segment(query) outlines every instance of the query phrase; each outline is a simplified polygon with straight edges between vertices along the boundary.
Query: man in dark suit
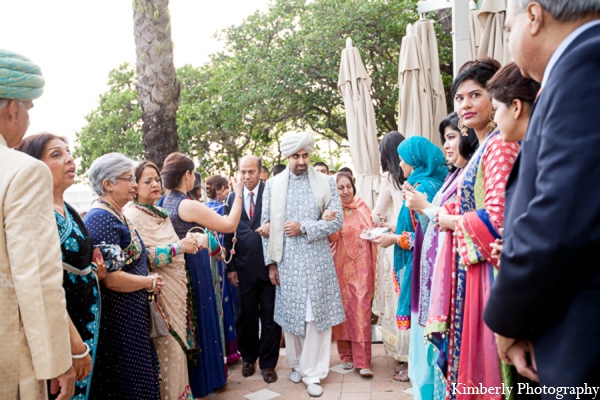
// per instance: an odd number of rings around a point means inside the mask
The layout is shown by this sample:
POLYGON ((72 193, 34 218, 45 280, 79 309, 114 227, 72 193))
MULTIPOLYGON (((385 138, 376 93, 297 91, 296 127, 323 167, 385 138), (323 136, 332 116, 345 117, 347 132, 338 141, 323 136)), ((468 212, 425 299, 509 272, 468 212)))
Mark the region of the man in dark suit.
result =
MULTIPOLYGON (((278 360, 281 329, 274 321, 275 287, 270 280, 267 267, 264 262, 261 233, 267 228, 261 226, 262 197, 265 184, 260 180, 261 160, 254 156, 245 156, 240 162, 240 174, 244 184, 242 196, 244 206, 239 224, 235 235, 225 235, 225 247, 232 256, 231 262, 227 266, 228 276, 233 285, 238 288, 238 303, 236 311, 236 330, 239 348, 243 361, 242 375, 247 377, 255 374, 255 364, 258 357, 264 381, 270 383, 277 381, 275 369, 278 360), (259 318, 260 320, 260 339, 259 336, 259 318)), ((233 191, 228 198, 233 199, 237 194, 233 191)), ((226 204, 225 213, 229 214, 229 208, 226 204)))
MULTIPOLYGON (((521 374, 540 382, 540 386, 588 388, 583 398, 595 395, 589 386, 600 386, 600 235, 600 88, 600 0, 509 0, 505 24, 509 37, 509 47, 512 57, 525 75, 541 82, 542 89, 536 102, 523 145, 507 184, 504 241, 499 274, 491 292, 484 316, 485 323, 496 333, 499 352, 503 359, 515 365, 521 374)), ((556 394, 548 393, 542 397, 556 399, 556 394)), ((576 398, 573 393, 563 398, 576 398)))

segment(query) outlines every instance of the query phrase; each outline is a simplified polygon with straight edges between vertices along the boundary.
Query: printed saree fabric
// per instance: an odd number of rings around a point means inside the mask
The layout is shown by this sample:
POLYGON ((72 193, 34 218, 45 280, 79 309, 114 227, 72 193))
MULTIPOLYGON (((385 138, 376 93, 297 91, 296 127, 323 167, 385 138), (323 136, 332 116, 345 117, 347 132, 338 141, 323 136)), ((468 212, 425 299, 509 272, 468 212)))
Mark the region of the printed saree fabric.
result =
POLYGON ((138 203, 131 203, 124 211, 125 216, 134 224, 147 249, 148 264, 150 272, 157 273, 163 278, 164 286, 159 296, 160 306, 168 322, 170 334, 165 337, 153 339, 158 354, 161 372, 161 394, 163 398, 186 399, 193 399, 188 379, 187 362, 186 354, 192 356, 197 353, 197 346, 195 342, 191 311, 188 306, 188 280, 185 267, 185 259, 183 254, 177 254, 174 258, 168 248, 179 239, 165 210, 161 208, 138 203))
MULTIPOLYGON (((453 245, 454 249, 453 276, 451 295, 451 316, 448 349, 448 385, 459 383, 469 386, 481 384, 485 387, 499 386, 503 383, 510 383, 507 368, 501 365, 492 331, 483 322, 483 313, 494 278, 497 266, 497 260, 491 258, 491 243, 499 237, 503 222, 505 184, 520 147, 515 143, 504 143, 498 131, 494 131, 484 140, 467 166, 459 184, 456 203, 444 205, 451 214, 460 216, 457 220, 453 245)), ((455 394, 450 389, 447 393, 447 398, 469 398, 473 395, 455 394)), ((502 394, 489 397, 493 399, 502 399, 502 394)))

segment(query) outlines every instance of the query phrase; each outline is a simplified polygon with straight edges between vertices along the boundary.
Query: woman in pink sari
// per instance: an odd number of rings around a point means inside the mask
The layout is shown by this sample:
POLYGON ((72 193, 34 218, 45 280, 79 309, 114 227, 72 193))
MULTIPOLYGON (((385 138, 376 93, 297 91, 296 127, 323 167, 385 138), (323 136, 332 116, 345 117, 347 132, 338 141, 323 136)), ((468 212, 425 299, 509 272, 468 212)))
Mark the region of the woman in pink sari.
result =
POLYGON ((346 319, 342 324, 333 327, 332 338, 337 341, 338 352, 342 361, 342 368, 347 369, 358 368, 361 375, 367 377, 372 377, 373 373, 370 368, 371 354, 371 303, 374 291, 374 284, 377 254, 377 245, 359 237, 363 230, 373 228, 370 208, 359 198, 355 196, 356 192, 352 178, 347 173, 341 172, 336 175, 337 186, 342 202, 344 223, 341 230, 329 236, 329 240, 338 277, 346 319))
MULTIPOLYGON (((491 99, 485 88, 486 84, 498 70, 501 65, 496 61, 488 58, 469 62, 462 67, 453 84, 455 109, 460 117, 459 128, 474 128, 480 143, 479 147, 466 167, 459 181, 456 202, 445 205, 438 214, 439 228, 454 230, 452 283, 451 294, 447 381, 449 385, 446 398, 474 399, 479 397, 460 388, 510 386, 512 381, 509 368, 500 362, 493 333, 483 322, 483 313, 497 270, 497 260, 491 256, 492 249, 490 244, 499 237, 503 222, 505 185, 519 148, 518 144, 504 142, 493 121, 494 117, 491 99), (453 391, 452 384, 456 384, 458 389, 453 391)), ((485 396, 490 399, 500 400, 504 397, 501 393, 485 396)))

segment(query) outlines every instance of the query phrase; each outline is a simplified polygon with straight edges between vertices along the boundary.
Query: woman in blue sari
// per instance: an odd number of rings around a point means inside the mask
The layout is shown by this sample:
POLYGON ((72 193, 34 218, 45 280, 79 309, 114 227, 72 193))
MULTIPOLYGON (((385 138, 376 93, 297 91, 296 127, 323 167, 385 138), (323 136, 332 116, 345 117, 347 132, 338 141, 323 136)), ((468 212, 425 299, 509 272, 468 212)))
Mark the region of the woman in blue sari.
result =
MULTIPOLYGON (((204 397, 227 383, 225 356, 219 327, 220 321, 210 259, 219 255, 221 251, 211 245, 209 236, 209 249, 203 249, 197 253, 185 256, 197 311, 196 339, 200 351, 197 365, 188 364, 189 381, 195 398, 204 397)), ((188 198, 186 193, 193 188, 195 179, 194 174, 195 164, 190 158, 180 153, 172 153, 165 161, 161 174, 164 187, 170 191, 162 203, 162 207, 167 210, 173 226, 178 236, 183 239, 190 230, 198 231, 202 228, 230 234, 236 230, 241 214, 242 203, 240 195, 235 197, 230 216, 225 218, 199 202, 188 198)), ((242 182, 238 181, 234 185, 237 193, 241 193, 242 182)))
MULTIPOLYGON (((232 364, 240 359, 237 342, 234 315, 235 317, 235 304, 237 304, 237 292, 226 275, 225 267, 226 261, 221 261, 213 260, 214 267, 215 291, 220 300, 220 304, 219 312, 221 316, 225 350, 228 364, 232 364)), ((226 199, 229 193, 229 188, 227 180, 223 177, 219 175, 209 177, 206 181, 206 188, 208 200, 206 205, 223 217, 225 205, 223 201, 226 199)), ((222 247, 223 245, 224 234, 219 232, 213 232, 213 234, 218 240, 222 247)))
POLYGON ((75 394, 72 399, 88 399, 98 341, 100 324, 100 295, 98 283, 106 274, 106 266, 99 252, 94 250, 93 241, 78 213, 63 200, 64 191, 75 182, 75 164, 65 139, 49 133, 43 133, 25 138, 18 150, 44 162, 51 169, 54 186, 54 207, 61 247, 64 273, 63 282, 69 318, 71 346, 73 357, 73 365, 76 375, 75 394))
MULTIPOLYGON (((400 329, 410 329, 409 364, 408 375, 413 382, 413 394, 416 399, 430 399, 433 395, 433 352, 431 348, 423 343, 423 328, 419 326, 416 315, 411 315, 411 296, 412 264, 413 254, 412 245, 419 217, 407 207, 403 201, 395 228, 390 226, 397 234, 385 234, 375 240, 383 247, 395 246, 394 262, 396 290, 399 296, 396 319, 400 329)), ((402 191, 415 191, 427 194, 428 201, 432 201, 434 196, 441 187, 448 172, 443 154, 439 148, 425 138, 418 136, 413 136, 403 141, 398 147, 398 153, 400 157, 400 165, 406 179, 402 191)), ((409 381, 402 371, 394 379, 401 381, 409 381)))

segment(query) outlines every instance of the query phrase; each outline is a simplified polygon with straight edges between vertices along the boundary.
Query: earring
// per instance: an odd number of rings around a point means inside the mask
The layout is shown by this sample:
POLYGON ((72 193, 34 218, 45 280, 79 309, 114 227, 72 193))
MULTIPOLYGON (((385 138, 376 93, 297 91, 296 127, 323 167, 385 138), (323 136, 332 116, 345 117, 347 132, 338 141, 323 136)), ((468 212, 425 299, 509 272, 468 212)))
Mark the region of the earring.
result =
POLYGON ((459 119, 458 124, 457 124, 462 136, 468 136, 468 129, 464 124, 462 119, 459 119))
POLYGON ((496 111, 492 111, 489 116, 489 122, 487 126, 490 131, 493 131, 495 128, 496 130, 496 123, 494 122, 495 112, 496 111))

